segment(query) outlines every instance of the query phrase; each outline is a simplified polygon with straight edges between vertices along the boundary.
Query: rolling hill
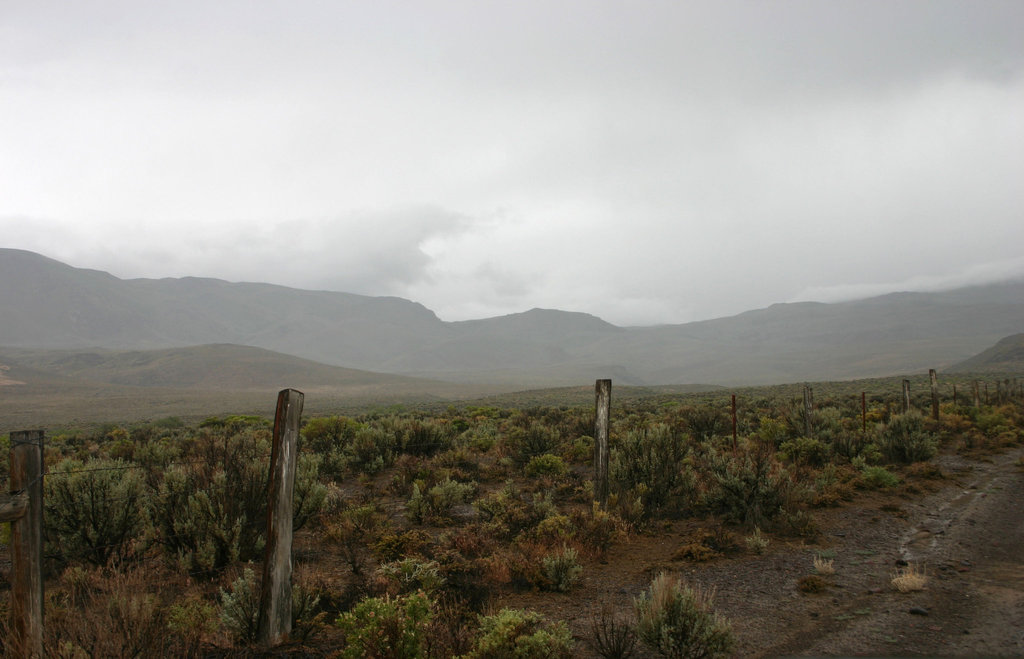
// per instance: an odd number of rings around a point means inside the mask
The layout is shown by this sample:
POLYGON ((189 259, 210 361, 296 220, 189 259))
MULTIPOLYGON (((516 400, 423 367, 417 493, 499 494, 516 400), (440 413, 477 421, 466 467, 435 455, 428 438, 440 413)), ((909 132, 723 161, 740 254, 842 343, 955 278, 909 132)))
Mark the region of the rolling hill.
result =
MULTIPOLYGON (((0 248, 0 346, 25 349, 63 349, 154 350, 213 344, 256 347, 329 365, 375 372, 512 389, 572 385, 602 377, 633 385, 693 383, 754 384, 883 376, 952 366, 1024 327, 1024 282, 1018 281, 934 293, 900 293, 839 304, 804 303, 780 304, 730 317, 686 324, 651 327, 617 327, 588 314, 538 309, 496 318, 446 323, 422 305, 395 297, 374 297, 200 278, 122 280, 103 272, 75 268, 31 252, 0 248)), ((167 376, 160 370, 139 368, 138 381, 167 376)))
POLYGON ((1024 333, 1006 337, 998 341, 995 345, 972 357, 956 364, 947 369, 947 372, 956 373, 1024 373, 1024 333))

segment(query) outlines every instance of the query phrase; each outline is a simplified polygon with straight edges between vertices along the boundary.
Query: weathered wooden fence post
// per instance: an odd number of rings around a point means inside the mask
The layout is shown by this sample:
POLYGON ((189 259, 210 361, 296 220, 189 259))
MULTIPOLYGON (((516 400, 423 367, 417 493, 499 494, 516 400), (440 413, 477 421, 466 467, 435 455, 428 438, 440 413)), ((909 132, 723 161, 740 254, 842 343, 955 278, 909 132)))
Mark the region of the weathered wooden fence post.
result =
POLYGON ((737 417, 736 394, 731 394, 731 405, 732 427, 733 449, 735 451, 737 447, 737 417))
POLYGON ((10 633, 11 647, 15 656, 43 658, 43 598, 42 553, 43 505, 43 454, 44 432, 40 430, 11 432, 10 479, 12 515, 23 505, 22 514, 12 521, 11 550, 12 567, 11 572, 10 633))
POLYGON ((805 437, 812 437, 812 425, 813 391, 809 385, 805 385, 803 391, 803 398, 805 422, 805 437))
POLYGON ((281 643, 291 633, 292 522, 293 514, 293 490, 297 459, 297 446, 304 394, 294 389, 286 389, 279 392, 275 417, 268 494, 267 536, 262 581, 258 627, 258 641, 266 647, 281 643))
POLYGON ((612 380, 608 379, 598 379, 595 384, 596 405, 595 418, 595 442, 594 459, 595 475, 594 492, 596 500, 601 510, 606 510, 609 492, 609 429, 612 380))
POLYGON ((866 392, 862 392, 861 396, 862 420, 862 433, 866 435, 866 392))
POLYGON ((907 414, 910 409, 910 382, 907 378, 902 381, 902 413, 907 414))
POLYGON ((929 369, 929 373, 931 393, 932 418, 937 421, 939 418, 939 399, 937 374, 935 369, 929 369))

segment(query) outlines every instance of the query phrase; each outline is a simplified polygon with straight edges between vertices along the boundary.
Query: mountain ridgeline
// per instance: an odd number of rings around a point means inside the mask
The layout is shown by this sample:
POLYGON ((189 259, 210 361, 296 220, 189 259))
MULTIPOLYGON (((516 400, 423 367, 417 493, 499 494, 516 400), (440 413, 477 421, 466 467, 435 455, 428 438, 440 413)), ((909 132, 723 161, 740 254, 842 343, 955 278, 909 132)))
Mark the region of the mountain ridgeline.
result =
POLYGON ((72 267, 31 252, 0 248, 0 346, 23 349, 66 349, 153 350, 212 344, 234 344, 262 348, 334 366, 449 381, 523 388, 570 385, 608 376, 621 383, 641 385, 685 383, 756 384, 885 376, 945 367, 961 362, 1024 328, 1024 280, 933 293, 899 293, 838 304, 809 303, 781 304, 731 317, 686 324, 628 328, 615 326, 588 314, 538 309, 502 317, 446 323, 424 306, 396 297, 375 297, 201 278, 123 280, 103 272, 72 267))

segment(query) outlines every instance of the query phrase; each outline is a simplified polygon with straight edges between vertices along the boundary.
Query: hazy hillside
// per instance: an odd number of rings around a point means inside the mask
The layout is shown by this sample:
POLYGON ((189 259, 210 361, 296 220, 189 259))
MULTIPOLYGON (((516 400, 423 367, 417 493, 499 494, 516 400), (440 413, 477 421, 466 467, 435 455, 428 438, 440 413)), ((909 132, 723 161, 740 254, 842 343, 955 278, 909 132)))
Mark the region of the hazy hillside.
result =
POLYGON ((1024 372, 1024 333, 1006 337, 981 353, 947 368, 947 372, 958 373, 1003 373, 1024 372))
MULTIPOLYGON (((933 293, 901 293, 839 304, 780 304, 726 318, 679 325, 633 328, 617 327, 591 315, 539 309, 501 317, 461 322, 444 322, 420 304, 393 297, 376 297, 198 278, 122 280, 105 273, 74 268, 30 252, 0 248, 0 347, 137 350, 225 343, 253 346, 336 366, 460 382, 497 384, 508 389, 576 384, 604 376, 635 385, 682 383, 752 384, 881 376, 951 366, 1024 327, 1024 281, 933 293)), ((140 381, 159 374, 139 372, 140 381)))
POLYGON ((215 344, 201 346, 144 351, 78 350, 37 350, 0 348, 0 360, 10 377, 35 382, 39 376, 136 387, 159 387, 213 389, 262 389, 373 386, 382 387, 426 388, 432 383, 419 379, 326 365, 296 357, 259 348, 227 344, 215 344))

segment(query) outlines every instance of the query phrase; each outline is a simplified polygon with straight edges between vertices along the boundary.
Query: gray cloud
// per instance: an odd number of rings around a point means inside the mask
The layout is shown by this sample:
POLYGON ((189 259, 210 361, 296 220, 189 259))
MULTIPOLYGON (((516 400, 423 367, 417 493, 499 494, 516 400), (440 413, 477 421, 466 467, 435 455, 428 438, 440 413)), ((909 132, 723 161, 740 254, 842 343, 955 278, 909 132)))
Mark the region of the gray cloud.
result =
POLYGON ((816 294, 826 298, 972 279, 977 272, 1019 274, 1024 156, 1024 7, 1018 2, 638 2, 526 2, 224 3, 42 2, 5 7, 0 23, 0 217, 5 243, 123 276, 209 276, 410 297, 455 320, 543 306, 587 311, 621 324, 688 321, 816 294))

